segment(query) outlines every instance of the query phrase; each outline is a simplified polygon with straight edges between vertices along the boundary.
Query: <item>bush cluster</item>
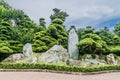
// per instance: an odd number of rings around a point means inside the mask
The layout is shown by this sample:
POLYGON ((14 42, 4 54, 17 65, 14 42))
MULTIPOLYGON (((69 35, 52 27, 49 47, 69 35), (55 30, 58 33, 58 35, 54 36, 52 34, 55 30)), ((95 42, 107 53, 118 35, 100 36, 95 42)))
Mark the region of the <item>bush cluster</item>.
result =
POLYGON ((120 70, 120 65, 111 65, 97 66, 86 67, 74 66, 61 65, 49 64, 32 64, 18 63, 10 64, 12 63, 0 63, 0 68, 3 69, 44 69, 51 70, 60 71, 75 72, 96 72, 100 71, 115 70, 120 70))

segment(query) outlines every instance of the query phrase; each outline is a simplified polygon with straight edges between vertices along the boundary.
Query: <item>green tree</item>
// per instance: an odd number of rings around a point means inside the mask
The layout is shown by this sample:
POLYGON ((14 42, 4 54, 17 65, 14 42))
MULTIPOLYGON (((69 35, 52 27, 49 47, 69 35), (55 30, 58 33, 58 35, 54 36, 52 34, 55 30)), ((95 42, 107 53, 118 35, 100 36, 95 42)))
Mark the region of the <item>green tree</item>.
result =
POLYGON ((95 29, 90 26, 87 26, 85 29, 83 28, 78 29, 77 32, 79 39, 80 41, 82 37, 82 36, 88 34, 92 34, 90 33, 94 34, 95 33, 95 29))
POLYGON ((63 21, 62 20, 57 18, 58 19, 55 19, 53 20, 51 25, 48 27, 47 31, 47 35, 52 37, 56 39, 58 42, 58 43, 62 45, 66 48, 67 48, 67 38, 68 40, 67 36, 68 38, 68 33, 66 29, 65 29, 63 25, 63 21))
POLYGON ((46 27, 46 23, 44 18, 40 18, 39 21, 39 25, 44 27, 45 29, 46 27))
POLYGON ((112 32, 110 32, 108 28, 103 28, 105 29, 102 29, 96 32, 96 34, 98 34, 102 39, 103 40, 107 43, 107 45, 111 46, 112 45, 119 45, 120 44, 120 40, 119 36, 112 32))
POLYGON ((13 53, 13 51, 10 47, 10 45, 8 41, 4 41, 0 40, 0 61, 1 61, 5 58, 7 57, 13 53))
POLYGON ((52 21, 57 18, 61 19, 63 22, 65 21, 66 17, 70 16, 65 12, 60 10, 61 9, 56 8, 54 10, 53 8, 54 15, 53 13, 50 17, 51 21, 52 21))
POLYGON ((45 31, 39 31, 41 32, 37 32, 34 37, 33 42, 33 50, 36 52, 44 52, 57 43, 57 41, 53 38, 49 36, 48 37, 45 31))
POLYGON ((77 45, 79 47, 80 53, 81 51, 84 55, 84 53, 88 53, 92 54, 93 53, 103 55, 101 54, 106 53, 107 50, 108 52, 108 47, 105 41, 104 41, 96 34, 85 34, 87 35, 83 35, 82 38, 77 45))
POLYGON ((120 38, 120 23, 116 25, 114 29, 114 33, 116 33, 120 38))

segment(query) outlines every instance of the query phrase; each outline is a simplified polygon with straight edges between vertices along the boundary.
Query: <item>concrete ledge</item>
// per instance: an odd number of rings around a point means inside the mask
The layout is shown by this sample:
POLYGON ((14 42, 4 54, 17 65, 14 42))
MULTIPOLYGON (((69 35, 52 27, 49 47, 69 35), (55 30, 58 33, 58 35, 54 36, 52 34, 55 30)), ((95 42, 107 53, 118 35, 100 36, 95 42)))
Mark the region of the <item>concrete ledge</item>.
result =
POLYGON ((112 70, 106 71, 92 72, 84 72, 86 73, 80 72, 74 72, 60 71, 51 70, 41 69, 0 69, 0 72, 46 72, 57 73, 66 74, 79 75, 91 75, 100 74, 109 73, 116 72, 120 72, 120 70, 112 70))

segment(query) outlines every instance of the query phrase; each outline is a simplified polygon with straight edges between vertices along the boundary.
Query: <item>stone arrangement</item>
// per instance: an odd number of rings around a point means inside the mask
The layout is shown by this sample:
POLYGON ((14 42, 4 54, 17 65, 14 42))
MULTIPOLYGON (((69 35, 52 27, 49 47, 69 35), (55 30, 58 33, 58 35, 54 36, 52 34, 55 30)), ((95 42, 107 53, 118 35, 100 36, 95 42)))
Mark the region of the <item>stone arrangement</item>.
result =
POLYGON ((106 57, 106 61, 102 59, 102 60, 98 58, 100 56, 97 56, 97 58, 93 58, 92 55, 88 54, 90 55, 87 54, 82 57, 84 59, 80 61, 81 60, 78 60, 79 55, 79 51, 77 46, 76 45, 78 42, 78 37, 76 32, 74 28, 73 28, 69 31, 68 44, 68 51, 65 49, 60 45, 55 45, 47 51, 43 53, 39 56, 36 56, 32 55, 33 51, 32 50, 32 44, 30 43, 26 43, 23 47, 23 54, 21 53, 14 54, 5 59, 4 62, 16 62, 22 60, 26 60, 26 63, 35 63, 39 62, 50 63, 59 63, 64 62, 68 65, 73 66, 83 66, 98 65, 113 64, 117 64, 118 62, 117 60, 116 62, 114 55, 112 54, 107 55, 106 57))

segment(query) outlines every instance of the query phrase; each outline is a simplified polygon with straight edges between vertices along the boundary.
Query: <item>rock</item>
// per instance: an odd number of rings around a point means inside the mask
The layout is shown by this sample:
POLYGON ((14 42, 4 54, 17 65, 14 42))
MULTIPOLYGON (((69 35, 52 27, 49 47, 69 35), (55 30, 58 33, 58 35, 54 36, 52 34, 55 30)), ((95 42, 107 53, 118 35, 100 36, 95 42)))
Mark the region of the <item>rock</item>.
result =
POLYGON ((107 63, 110 64, 117 64, 117 62, 116 62, 113 54, 110 54, 106 56, 107 63))
POLYGON ((19 53, 15 54, 13 54, 4 60, 4 62, 14 62, 19 61, 24 59, 25 57, 23 54, 19 53))
POLYGON ((31 56, 33 57, 28 58, 27 63, 36 63, 37 62, 37 58, 35 56, 31 56))
POLYGON ((120 57, 117 57, 117 61, 116 59, 118 65, 119 63, 120 65, 120 57))
POLYGON ((10 20, 12 24, 12 26, 17 26, 16 21, 13 19, 10 20))
POLYGON ((105 65, 107 63, 105 61, 97 59, 86 59, 83 61, 79 62, 79 65, 77 66, 81 66, 85 67, 95 65, 105 65))
POLYGON ((89 64, 91 64, 97 65, 101 62, 95 59, 87 59, 84 61, 89 62, 91 63, 89 64))
POLYGON ((68 52, 70 56, 70 58, 74 59, 78 59, 79 53, 78 47, 76 45, 78 42, 78 36, 74 28, 72 28, 69 33, 69 35, 68 39, 69 37, 68 42, 68 52))
POLYGON ((84 54, 82 57, 82 59, 87 60, 88 59, 92 59, 92 55, 90 54, 84 54))
POLYGON ((67 61, 67 65, 74 66, 80 66, 81 65, 81 61, 77 60, 69 59, 67 61))
POLYGON ((41 56, 39 58, 40 61, 48 63, 55 63, 66 62, 69 58, 69 54, 68 54, 66 49, 65 49, 60 45, 55 45, 46 52, 41 54, 41 56))
POLYGON ((23 54, 28 57, 29 56, 32 54, 32 45, 30 43, 26 43, 23 48, 23 54))
POLYGON ((81 62, 80 66, 86 67, 91 65, 91 63, 89 62, 81 62))

